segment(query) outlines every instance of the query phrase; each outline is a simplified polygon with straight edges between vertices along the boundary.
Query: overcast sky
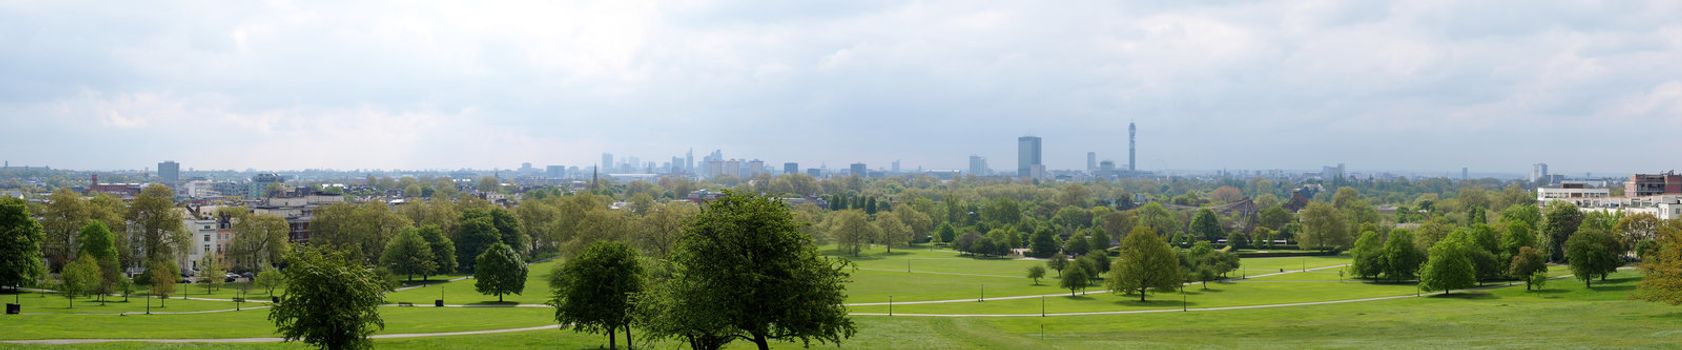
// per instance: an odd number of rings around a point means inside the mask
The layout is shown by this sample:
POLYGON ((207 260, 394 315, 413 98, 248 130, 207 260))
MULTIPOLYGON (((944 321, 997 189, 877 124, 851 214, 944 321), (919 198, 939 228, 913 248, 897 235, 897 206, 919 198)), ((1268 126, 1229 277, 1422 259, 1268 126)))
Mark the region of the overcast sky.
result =
POLYGON ((1682 166, 1682 2, 1412 1, 1219 1, 1212 5, 1186 5, 1181 1, 1102 2, 872 1, 669 1, 396 3, 185 2, 0 1, 0 158, 11 163, 85 169, 139 169, 168 159, 196 169, 514 168, 521 163, 591 165, 605 152, 664 161, 693 147, 698 157, 718 148, 728 157, 840 167, 859 161, 878 167, 900 158, 906 168, 964 168, 969 154, 985 155, 995 169, 1014 169, 1016 136, 1042 135, 1048 168, 1084 168, 1086 151, 1126 164, 1126 123, 1138 122, 1141 169, 1310 169, 1341 162, 1360 169, 1523 173, 1535 162, 1548 162, 1556 172, 1653 172, 1682 166))

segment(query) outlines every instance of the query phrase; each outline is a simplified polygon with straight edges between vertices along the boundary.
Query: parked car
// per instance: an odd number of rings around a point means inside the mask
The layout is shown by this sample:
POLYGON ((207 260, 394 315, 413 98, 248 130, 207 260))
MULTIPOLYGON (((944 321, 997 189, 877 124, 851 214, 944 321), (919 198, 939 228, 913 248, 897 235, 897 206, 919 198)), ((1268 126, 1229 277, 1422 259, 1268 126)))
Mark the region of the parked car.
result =
POLYGON ((248 279, 250 279, 254 278, 254 274, 251 272, 246 272, 242 274, 241 273, 241 277, 248 279))
POLYGON ((224 282, 231 283, 236 282, 238 278, 237 279, 237 275, 232 275, 225 277, 225 278, 224 282))

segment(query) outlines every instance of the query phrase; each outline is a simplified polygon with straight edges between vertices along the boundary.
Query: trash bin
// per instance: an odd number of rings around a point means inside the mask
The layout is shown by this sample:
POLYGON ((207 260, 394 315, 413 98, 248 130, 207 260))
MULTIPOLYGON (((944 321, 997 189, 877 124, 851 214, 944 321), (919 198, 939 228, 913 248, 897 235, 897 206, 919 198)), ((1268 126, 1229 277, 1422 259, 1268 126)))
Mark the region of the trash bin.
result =
POLYGON ((444 301, 441 299, 437 299, 439 300, 435 300, 435 307, 444 307, 444 301))
POLYGON ((21 314, 21 305, 13 303, 6 303, 6 314, 21 314))

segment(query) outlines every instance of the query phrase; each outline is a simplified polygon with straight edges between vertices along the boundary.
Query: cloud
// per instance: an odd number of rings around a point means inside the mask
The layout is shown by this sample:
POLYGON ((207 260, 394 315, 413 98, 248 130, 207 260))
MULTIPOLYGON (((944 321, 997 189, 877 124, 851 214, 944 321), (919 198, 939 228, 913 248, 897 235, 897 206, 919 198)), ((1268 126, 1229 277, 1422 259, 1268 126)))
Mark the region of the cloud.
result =
POLYGON ((1399 3, 1320 1, 1201 3, 1164 2, 1043 4, 977 1, 877 2, 617 1, 613 2, 144 4, 7 2, 0 9, 0 128, 44 131, 0 139, 0 156, 22 163, 88 168, 136 168, 166 158, 205 168, 440 168, 593 163, 603 151, 660 160, 688 149, 723 148, 728 156, 837 166, 858 161, 882 165, 899 158, 908 166, 963 168, 967 154, 989 156, 1000 167, 1013 156, 1016 135, 1043 135, 1050 168, 1080 168, 1087 150, 1109 159, 1124 159, 1126 123, 1139 122, 1141 166, 1149 169, 1308 168, 1340 161, 1364 169, 1521 171, 1542 160, 1560 169, 1631 171, 1675 167, 1658 160, 1609 158, 1632 146, 1664 150, 1682 145, 1652 123, 1677 123, 1682 54, 1682 5, 1661 1, 1608 4, 1414 1, 1399 3), (1638 138, 1641 144, 1546 142, 1586 135, 1638 138))

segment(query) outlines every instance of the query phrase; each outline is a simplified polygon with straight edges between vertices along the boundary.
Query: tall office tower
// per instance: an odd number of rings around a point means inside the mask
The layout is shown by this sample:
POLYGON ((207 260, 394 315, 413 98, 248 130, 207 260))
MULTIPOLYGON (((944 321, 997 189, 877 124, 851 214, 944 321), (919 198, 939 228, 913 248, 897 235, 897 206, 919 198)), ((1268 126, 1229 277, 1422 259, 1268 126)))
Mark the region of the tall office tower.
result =
POLYGON ((1533 170, 1530 177, 1530 182, 1537 183, 1544 180, 1548 178, 1548 165, 1545 163, 1537 163, 1533 165, 1533 170))
POLYGON ((868 177, 868 171, 865 163, 854 163, 850 165, 850 170, 851 174, 856 176, 863 177, 868 177))
POLYGON ((1024 136, 1018 138, 1018 158, 1017 177, 1032 177, 1038 175, 1033 173, 1034 166, 1038 165, 1042 165, 1042 141, 1040 137, 1032 136, 1024 136))
POLYGON ((1086 168, 1088 173, 1091 173, 1097 170, 1098 164, 1096 154, 1095 152, 1087 152, 1087 163, 1086 168))
POLYGON ((602 157, 601 162, 599 166, 600 171, 611 171, 616 168, 613 162, 613 155, 610 153, 603 153, 602 157))
POLYGON ((988 175, 988 168, 985 158, 977 155, 969 155, 969 174, 975 176, 983 176, 988 175))
POLYGON ((784 174, 799 174, 799 167, 798 163, 794 162, 785 162, 783 166, 784 166, 784 174))
POLYGON ((693 150, 691 147, 685 155, 684 164, 684 172, 688 174, 695 174, 694 168, 695 164, 694 161, 693 150))
POLYGON ((1469 178, 1469 170, 1467 167, 1463 167, 1461 171, 1461 180, 1468 180, 1469 178))
POLYGON ((178 183, 180 178, 179 169, 179 164, 174 161, 166 161, 158 163, 157 167, 159 176, 162 182, 172 187, 178 183))
POLYGON ((1130 121, 1129 126, 1129 141, 1128 164, 1128 171, 1132 172, 1136 170, 1136 125, 1130 121))
POLYGON ((891 163, 891 173, 896 174, 900 173, 901 169, 900 160, 896 160, 891 163))

